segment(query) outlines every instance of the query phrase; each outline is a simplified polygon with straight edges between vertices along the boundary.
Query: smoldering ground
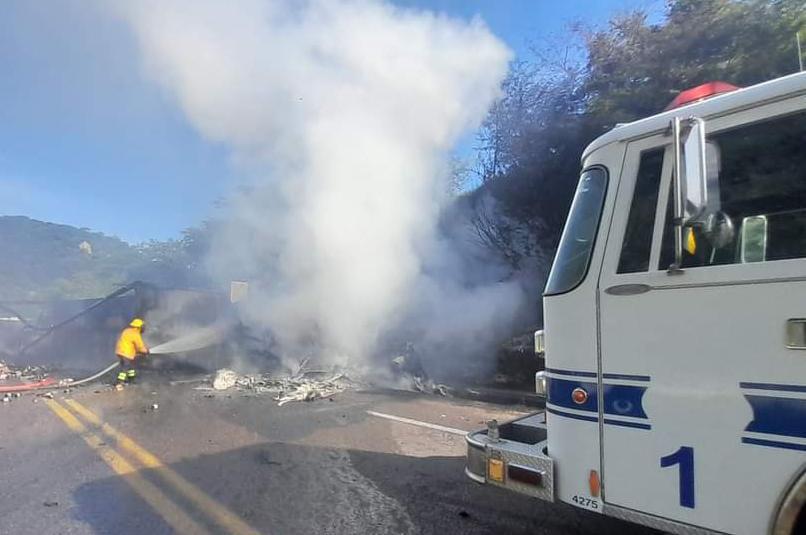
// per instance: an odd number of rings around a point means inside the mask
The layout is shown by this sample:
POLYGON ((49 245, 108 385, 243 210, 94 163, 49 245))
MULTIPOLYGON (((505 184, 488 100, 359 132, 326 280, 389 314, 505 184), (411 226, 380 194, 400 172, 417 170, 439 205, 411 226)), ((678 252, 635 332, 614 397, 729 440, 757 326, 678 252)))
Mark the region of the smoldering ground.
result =
POLYGON ((439 218, 450 201, 447 191, 449 153, 461 136, 477 127, 498 95, 511 53, 480 20, 463 21, 374 0, 244 1, 234 3, 200 0, 130 2, 110 9, 127 24, 138 43, 144 74, 165 90, 203 137, 230 148, 234 164, 248 180, 229 199, 205 266, 217 282, 239 279, 250 282, 249 299, 239 307, 242 322, 257 329, 270 329, 286 356, 314 353, 335 363, 367 364, 375 354, 391 351, 399 339, 413 340, 435 359, 460 362, 471 354, 485 352, 509 333, 525 307, 523 285, 496 266, 467 261, 466 251, 437 230, 439 218))

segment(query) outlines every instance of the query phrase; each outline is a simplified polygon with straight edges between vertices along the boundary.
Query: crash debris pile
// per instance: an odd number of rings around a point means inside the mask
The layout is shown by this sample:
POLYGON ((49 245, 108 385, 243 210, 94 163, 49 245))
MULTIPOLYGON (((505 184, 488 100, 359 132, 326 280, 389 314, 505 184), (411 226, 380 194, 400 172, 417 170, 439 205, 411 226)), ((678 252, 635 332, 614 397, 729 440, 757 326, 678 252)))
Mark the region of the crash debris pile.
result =
POLYGON ((219 369, 212 380, 212 389, 221 391, 236 388, 240 391, 261 394, 272 393, 279 406, 294 401, 309 401, 328 398, 346 390, 359 387, 361 383, 350 378, 345 372, 316 370, 308 371, 301 371, 294 375, 282 376, 276 376, 269 374, 241 374, 229 369, 219 369))
POLYGON ((391 370, 393 375, 400 384, 405 385, 411 390, 427 394, 435 394, 443 396, 449 396, 448 387, 443 384, 434 382, 428 375, 425 370, 418 355, 413 349, 412 345, 408 343, 406 352, 391 359, 391 370))
POLYGON ((449 396, 448 386, 440 383, 436 383, 429 379, 425 379, 416 376, 411 379, 411 388, 416 391, 426 394, 431 394, 440 395, 445 397, 449 396))
POLYGON ((2 397, 2 403, 8 403, 12 401, 12 399, 20 398, 22 394, 18 393, 4 393, 2 397))
MULTIPOLYGON (((41 381, 47 377, 48 373, 44 367, 38 366, 33 366, 17 367, 0 360, 0 386, 9 386, 13 387, 20 383, 36 382, 41 381)), ((13 400, 22 397, 21 392, 5 392, 0 395, 0 403, 7 404, 13 400)))
POLYGON ((48 376, 48 370, 42 366, 32 366, 16 367, 1 360, 0 361, 0 381, 12 380, 22 382, 40 381, 48 376))
POLYGON ((229 369, 221 369, 217 371, 212 384, 213 388, 220 391, 229 389, 237 384, 239 377, 237 373, 229 369))

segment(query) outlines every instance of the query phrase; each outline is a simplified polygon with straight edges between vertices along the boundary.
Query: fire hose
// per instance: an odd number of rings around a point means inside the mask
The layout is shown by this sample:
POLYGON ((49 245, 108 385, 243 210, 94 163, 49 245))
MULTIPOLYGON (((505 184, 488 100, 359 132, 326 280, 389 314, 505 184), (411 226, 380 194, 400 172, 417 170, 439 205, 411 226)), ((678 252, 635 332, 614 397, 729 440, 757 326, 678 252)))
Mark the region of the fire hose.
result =
POLYGON ((70 387, 77 386, 91 382, 103 376, 111 371, 119 365, 117 361, 102 370, 88 377, 79 380, 62 383, 53 378, 46 378, 40 381, 18 385, 0 386, 0 394, 4 393, 23 392, 47 389, 59 386, 70 387))

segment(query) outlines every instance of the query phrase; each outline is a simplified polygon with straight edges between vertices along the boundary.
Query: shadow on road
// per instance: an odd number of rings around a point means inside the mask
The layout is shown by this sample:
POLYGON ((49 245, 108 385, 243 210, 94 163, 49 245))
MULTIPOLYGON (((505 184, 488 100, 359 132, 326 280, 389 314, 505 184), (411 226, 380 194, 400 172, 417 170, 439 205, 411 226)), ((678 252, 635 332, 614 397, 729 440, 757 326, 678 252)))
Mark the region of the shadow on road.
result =
MULTIPOLYGON (((381 533, 466 534, 639 534, 647 531, 622 522, 577 510, 568 506, 548 504, 473 483, 463 476, 462 458, 439 457, 417 458, 391 454, 330 449, 284 443, 267 443, 200 457, 171 465, 173 469, 262 533, 349 534, 381 533)), ((83 485, 77 489, 75 516, 99 533, 170 533, 167 526, 120 478, 111 477, 83 485)), ((196 520, 215 533, 225 532, 208 518, 203 509, 173 488, 154 470, 145 470, 140 473, 154 483, 196 520)))

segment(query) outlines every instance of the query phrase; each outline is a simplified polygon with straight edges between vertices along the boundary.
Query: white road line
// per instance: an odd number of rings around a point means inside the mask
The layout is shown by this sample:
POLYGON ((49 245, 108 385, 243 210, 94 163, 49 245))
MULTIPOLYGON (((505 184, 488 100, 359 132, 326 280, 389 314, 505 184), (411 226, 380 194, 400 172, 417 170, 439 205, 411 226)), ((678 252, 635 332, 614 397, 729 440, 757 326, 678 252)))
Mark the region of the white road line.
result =
POLYGON ((377 417, 412 425, 423 427, 435 430, 462 436, 468 435, 468 431, 439 425, 398 416, 372 411, 365 411, 370 415, 377 417))

